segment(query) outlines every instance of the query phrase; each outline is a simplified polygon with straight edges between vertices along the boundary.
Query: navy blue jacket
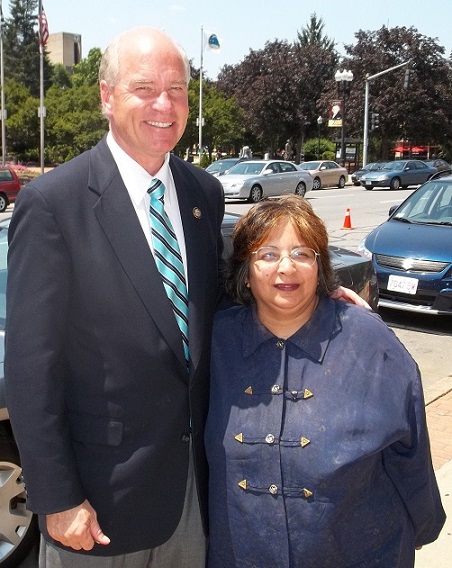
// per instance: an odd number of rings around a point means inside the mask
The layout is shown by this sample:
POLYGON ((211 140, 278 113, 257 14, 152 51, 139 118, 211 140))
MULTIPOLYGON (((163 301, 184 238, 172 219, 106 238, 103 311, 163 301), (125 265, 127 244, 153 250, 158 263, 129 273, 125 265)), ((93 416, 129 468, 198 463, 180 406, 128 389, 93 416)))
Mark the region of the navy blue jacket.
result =
POLYGON ((31 510, 40 514, 42 529, 45 533, 44 514, 70 509, 88 499, 98 513, 100 526, 111 539, 109 546, 96 546, 89 554, 116 555, 155 547, 168 539, 178 524, 183 506, 189 459, 189 433, 191 427, 196 475, 204 520, 207 512, 207 467, 202 436, 207 412, 211 325, 217 298, 219 256, 222 250, 221 225, 225 205, 219 181, 202 170, 171 155, 170 164, 176 188, 186 243, 189 291, 190 367, 187 371, 179 330, 152 255, 129 196, 107 144, 103 139, 96 147, 27 185, 18 196, 9 231, 10 235, 5 369, 8 407, 21 456, 31 510))
POLYGON ((417 365, 393 333, 376 314, 332 299, 322 299, 310 321, 288 340, 278 339, 258 321, 252 308, 235 307, 218 314, 214 323, 211 397, 206 432, 206 445, 210 471, 209 509, 210 515, 210 535, 209 568, 275 568, 409 568, 413 566, 415 547, 435 540, 445 519, 431 462, 422 387, 417 365))

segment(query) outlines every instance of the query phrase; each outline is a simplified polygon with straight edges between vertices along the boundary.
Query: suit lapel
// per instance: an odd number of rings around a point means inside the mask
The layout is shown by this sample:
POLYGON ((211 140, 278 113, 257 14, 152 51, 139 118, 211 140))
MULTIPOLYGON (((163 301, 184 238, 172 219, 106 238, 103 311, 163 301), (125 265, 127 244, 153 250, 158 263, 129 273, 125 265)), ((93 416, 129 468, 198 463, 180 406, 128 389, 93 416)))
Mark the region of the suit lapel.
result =
POLYGON ((129 195, 106 143, 104 139, 93 149, 90 165, 89 188, 99 194, 99 199, 94 207, 94 212, 114 251, 118 260, 144 305, 170 347, 172 348, 182 365, 186 365, 179 329, 152 254, 137 217, 129 195))

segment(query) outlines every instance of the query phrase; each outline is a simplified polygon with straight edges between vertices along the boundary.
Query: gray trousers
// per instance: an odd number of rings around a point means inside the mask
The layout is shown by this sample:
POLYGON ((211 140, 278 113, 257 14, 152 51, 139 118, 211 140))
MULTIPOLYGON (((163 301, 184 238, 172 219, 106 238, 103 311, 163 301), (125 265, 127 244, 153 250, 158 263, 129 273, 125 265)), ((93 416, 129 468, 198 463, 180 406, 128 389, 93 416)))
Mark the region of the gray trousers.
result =
MULTIPOLYGON (((167 542, 156 548, 118 556, 102 557, 63 550, 53 546, 41 537, 39 568, 204 568, 206 560, 206 541, 203 531, 194 477, 192 457, 190 457, 187 485, 183 513, 179 524, 176 530, 167 542)), ((143 529, 137 526, 137 530, 143 529)))

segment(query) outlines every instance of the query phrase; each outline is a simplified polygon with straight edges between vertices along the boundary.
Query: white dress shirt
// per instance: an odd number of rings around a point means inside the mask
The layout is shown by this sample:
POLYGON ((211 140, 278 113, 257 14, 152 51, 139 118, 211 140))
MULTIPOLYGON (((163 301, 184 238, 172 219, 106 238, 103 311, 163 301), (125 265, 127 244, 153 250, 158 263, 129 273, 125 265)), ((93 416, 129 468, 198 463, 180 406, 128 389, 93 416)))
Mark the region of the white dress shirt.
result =
POLYGON ((165 185, 164 208, 171 222, 177 238, 185 270, 185 274, 188 288, 186 251, 184 234, 175 185, 169 165, 170 153, 166 154, 164 163, 156 175, 152 176, 120 147, 109 131, 106 141, 116 163, 123 181, 129 194, 141 226, 152 252, 153 248, 149 211, 150 205, 150 198, 148 190, 154 178, 158 178, 165 185))

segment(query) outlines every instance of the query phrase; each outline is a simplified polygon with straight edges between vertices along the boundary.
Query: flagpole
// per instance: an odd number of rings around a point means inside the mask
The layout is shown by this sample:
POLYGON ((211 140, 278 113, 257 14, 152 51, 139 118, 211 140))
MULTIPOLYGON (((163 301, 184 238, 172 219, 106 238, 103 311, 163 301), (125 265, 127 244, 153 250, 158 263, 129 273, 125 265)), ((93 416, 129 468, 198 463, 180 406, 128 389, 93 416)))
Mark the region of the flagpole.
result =
POLYGON ((4 77, 3 39, 4 25, 4 20, 2 8, 2 1, 0 0, 0 66, 1 100, 0 107, 1 105, 1 133, 2 155, 2 166, 4 166, 6 162, 6 144, 5 125, 6 117, 5 100, 4 77))
POLYGON ((202 87, 203 79, 203 63, 204 41, 204 35, 203 26, 201 26, 201 47, 200 70, 199 105, 199 120, 198 118, 199 126, 199 137, 198 141, 199 153, 199 164, 201 164, 202 146, 202 116, 203 94, 203 85, 202 87))
MULTIPOLYGON (((39 110, 40 124, 40 156, 41 174, 45 173, 44 172, 44 118, 45 114, 44 99, 44 47, 40 31, 38 34, 39 39, 40 61, 40 106, 39 110)), ((42 11, 42 0, 39 0, 39 26, 41 31, 42 11)))

